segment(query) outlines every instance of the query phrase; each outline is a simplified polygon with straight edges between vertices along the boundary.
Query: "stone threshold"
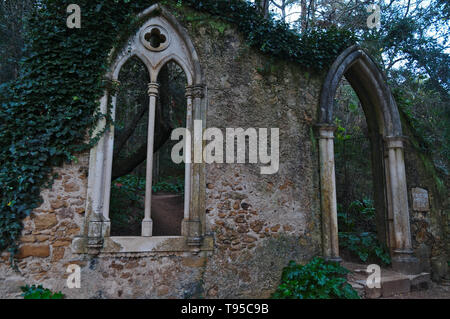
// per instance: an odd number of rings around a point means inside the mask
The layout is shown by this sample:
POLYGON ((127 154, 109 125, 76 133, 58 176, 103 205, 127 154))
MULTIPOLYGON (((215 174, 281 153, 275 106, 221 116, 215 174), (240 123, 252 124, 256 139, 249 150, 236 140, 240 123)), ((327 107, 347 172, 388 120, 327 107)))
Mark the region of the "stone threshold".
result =
POLYGON ((367 299, 373 299, 383 297, 390 297, 401 294, 409 293, 418 290, 425 290, 429 288, 431 283, 431 278, 430 273, 424 272, 414 275, 407 275, 399 273, 390 269, 381 269, 381 288, 369 288, 366 281, 368 276, 372 274, 366 271, 367 265, 359 265, 351 263, 344 263, 343 266, 350 270, 352 274, 349 274, 349 282, 355 290, 357 290, 359 295, 367 299))

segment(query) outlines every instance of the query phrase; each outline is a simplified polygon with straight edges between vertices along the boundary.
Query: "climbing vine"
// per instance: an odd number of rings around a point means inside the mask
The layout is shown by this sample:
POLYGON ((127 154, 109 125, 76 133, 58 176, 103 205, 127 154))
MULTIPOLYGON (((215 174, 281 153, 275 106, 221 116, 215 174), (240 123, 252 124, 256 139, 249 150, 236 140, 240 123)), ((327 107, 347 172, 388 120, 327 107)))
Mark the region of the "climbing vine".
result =
MULTIPOLYGON (((136 24, 136 14, 158 1, 140 0, 77 0, 77 4, 82 8, 82 29, 69 29, 66 25, 66 8, 73 0, 43 0, 39 8, 31 15, 26 32, 25 57, 21 63, 20 75, 16 81, 0 85, 0 251, 8 250, 13 257, 17 251, 17 242, 23 228, 22 220, 41 204, 40 191, 52 184, 52 168, 77 159, 75 155, 92 147, 96 140, 87 141, 87 136, 99 119, 109 115, 100 113, 98 102, 105 89, 111 89, 104 77, 110 62, 108 55, 113 47, 121 47, 123 40, 128 38, 136 24)), ((171 1, 159 1, 177 11, 185 6, 213 15, 234 26, 245 35, 249 45, 265 53, 280 58, 295 61, 307 68, 322 70, 327 68, 342 50, 354 43, 355 39, 350 32, 333 28, 325 30, 313 30, 300 36, 282 23, 263 19, 248 2, 237 0, 195 0, 171 1)))

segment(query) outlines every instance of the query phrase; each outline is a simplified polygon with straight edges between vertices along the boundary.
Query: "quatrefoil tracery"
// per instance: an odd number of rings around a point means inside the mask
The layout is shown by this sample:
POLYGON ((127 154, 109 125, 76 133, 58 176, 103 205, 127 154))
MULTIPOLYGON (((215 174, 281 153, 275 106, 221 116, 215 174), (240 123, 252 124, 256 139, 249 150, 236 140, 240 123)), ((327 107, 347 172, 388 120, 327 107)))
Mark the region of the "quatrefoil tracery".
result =
POLYGON ((162 51, 166 49, 170 43, 170 37, 168 32, 162 26, 151 25, 141 32, 141 41, 144 46, 148 49, 152 51, 162 51))

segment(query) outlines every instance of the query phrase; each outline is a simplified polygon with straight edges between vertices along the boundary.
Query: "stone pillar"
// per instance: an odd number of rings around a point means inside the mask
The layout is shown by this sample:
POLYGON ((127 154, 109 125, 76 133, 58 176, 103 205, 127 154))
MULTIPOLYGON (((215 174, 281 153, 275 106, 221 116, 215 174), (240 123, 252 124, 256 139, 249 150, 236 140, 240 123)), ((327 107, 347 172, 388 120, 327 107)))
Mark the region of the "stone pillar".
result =
POLYGON ((187 111, 186 122, 186 129, 189 133, 191 137, 189 141, 186 138, 185 153, 185 187, 184 210, 184 219, 187 220, 189 219, 190 212, 191 180, 191 169, 193 160, 192 157, 192 138, 193 116, 193 101, 194 91, 192 86, 186 86, 187 111), (186 143, 190 142, 189 145, 186 143))
POLYGON ((418 273, 418 259, 413 254, 410 229, 409 213, 407 191, 404 157, 404 137, 386 137, 386 145, 388 152, 388 166, 389 180, 387 192, 389 193, 388 199, 390 199, 389 205, 393 220, 393 242, 391 242, 392 260, 393 269, 400 272, 410 274, 414 274, 418 273))
POLYGON ((334 125, 317 125, 319 135, 320 176, 321 196, 322 226, 322 234, 323 256, 325 259, 335 261, 341 261, 339 254, 337 211, 336 185, 335 176, 334 147, 334 132, 336 128, 334 125))
MULTIPOLYGON (((87 242, 87 246, 89 253, 95 254, 99 252, 103 245, 103 238, 110 235, 110 224, 108 212, 109 207, 109 203, 105 198, 105 194, 108 195, 110 190, 105 190, 105 181, 107 183, 111 175, 110 171, 108 175, 108 168, 104 166, 108 161, 109 147, 113 136, 110 131, 114 127, 110 127, 94 147, 90 157, 90 163, 94 163, 94 165, 90 164, 89 176, 91 177, 88 186, 88 197, 87 201, 89 204, 86 209, 88 221, 87 242)), ((100 101, 100 108, 101 112, 106 113, 109 104, 110 94, 109 90, 106 90, 104 95, 100 101)), ((95 136, 105 129, 107 124, 106 119, 102 118, 91 136, 95 136)), ((113 97, 112 101, 115 106, 116 99, 113 97)))
MULTIPOLYGON (((204 205, 202 205, 201 186, 202 180, 204 180, 204 175, 202 179, 201 166, 202 168, 202 154, 203 136, 204 122, 200 130, 193 129, 192 143, 191 154, 192 164, 190 171, 193 173, 190 176, 190 206, 189 218, 184 220, 182 230, 183 234, 188 236, 187 241, 188 245, 197 246, 201 245, 203 235, 202 231, 201 210, 204 205)), ((188 87, 188 105, 190 100, 192 101, 192 117, 193 121, 191 123, 195 120, 202 120, 202 101, 204 97, 204 87, 200 85, 196 85, 188 87)), ((191 125, 191 133, 193 127, 191 125)))
POLYGON ((149 108, 148 140, 147 147, 146 185, 145 198, 145 216, 142 222, 142 237, 148 237, 152 236, 152 227, 153 225, 151 217, 151 208, 152 186, 153 160, 154 136, 155 122, 156 104, 158 95, 159 83, 151 82, 148 87, 149 87, 148 93, 150 97, 149 108))

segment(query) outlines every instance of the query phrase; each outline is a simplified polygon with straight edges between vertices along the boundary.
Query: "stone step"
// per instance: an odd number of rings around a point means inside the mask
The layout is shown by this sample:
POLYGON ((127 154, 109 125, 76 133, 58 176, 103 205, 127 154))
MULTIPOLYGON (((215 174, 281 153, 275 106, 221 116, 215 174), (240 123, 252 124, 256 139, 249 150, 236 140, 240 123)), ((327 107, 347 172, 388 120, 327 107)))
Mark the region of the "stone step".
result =
POLYGON ((415 275, 405 275, 391 271, 385 271, 381 270, 381 288, 369 288, 367 285, 366 280, 357 280, 356 283, 364 287, 365 298, 373 299, 383 297, 389 297, 400 294, 408 293, 415 290, 419 290, 428 289, 431 279, 429 273, 423 273, 415 275))

